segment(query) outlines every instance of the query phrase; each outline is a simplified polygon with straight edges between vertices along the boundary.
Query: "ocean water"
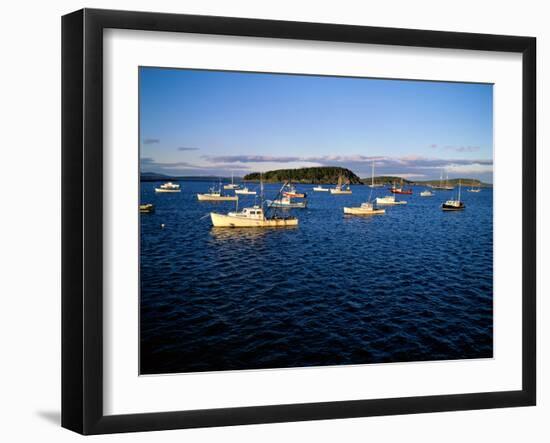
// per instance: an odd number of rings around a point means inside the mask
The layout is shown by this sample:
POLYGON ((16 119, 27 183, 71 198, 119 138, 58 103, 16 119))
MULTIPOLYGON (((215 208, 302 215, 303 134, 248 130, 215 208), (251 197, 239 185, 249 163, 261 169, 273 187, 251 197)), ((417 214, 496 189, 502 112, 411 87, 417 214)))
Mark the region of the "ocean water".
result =
MULTIPOLYGON (((154 189, 159 183, 145 182, 141 183, 141 203, 152 202, 157 210, 151 214, 141 214, 140 275, 140 373, 147 374, 459 359, 491 358, 493 354, 493 261, 492 189, 484 189, 479 193, 461 192, 467 209, 460 212, 442 212, 440 204, 453 196, 453 191, 437 191, 435 197, 419 197, 423 187, 415 187, 413 196, 396 196, 408 201, 407 205, 386 207, 386 215, 366 217, 343 216, 343 206, 357 206, 370 197, 371 189, 366 186, 352 186, 353 194, 338 196, 312 191, 313 185, 297 186, 308 193, 308 208, 288 211, 299 218, 299 227, 278 229, 247 229, 213 228, 208 213, 212 211, 226 212, 235 209, 235 202, 197 202, 196 193, 207 191, 211 183, 200 181, 182 181, 182 193, 155 194, 154 189)), ((281 185, 267 184, 265 198, 273 198, 281 185)), ((243 197, 239 204, 242 208, 253 204, 254 197, 243 197)), ((371 191, 374 197, 390 194, 382 188, 371 191)))

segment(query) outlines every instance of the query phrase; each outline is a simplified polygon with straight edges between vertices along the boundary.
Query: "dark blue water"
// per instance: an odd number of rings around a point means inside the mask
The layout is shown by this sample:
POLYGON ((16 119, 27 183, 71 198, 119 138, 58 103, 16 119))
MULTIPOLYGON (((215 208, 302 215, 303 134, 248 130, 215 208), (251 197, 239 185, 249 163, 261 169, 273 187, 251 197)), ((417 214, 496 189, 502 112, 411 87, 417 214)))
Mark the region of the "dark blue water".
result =
MULTIPOLYGON (((186 181, 180 194, 155 194, 153 190, 158 183, 141 183, 141 201, 155 203, 156 213, 141 215, 141 268, 140 365, 142 374, 437 360, 487 358, 493 355, 492 189, 484 189, 479 193, 461 193, 467 208, 461 212, 442 212, 438 206, 454 193, 442 190, 433 197, 420 197, 421 188, 416 187, 412 196, 397 196, 408 201, 407 205, 386 208, 386 215, 367 217, 343 216, 343 206, 358 205, 369 198, 370 188, 355 185, 351 196, 337 196, 312 191, 313 186, 303 185, 298 187, 308 192, 308 209, 291 210, 299 219, 299 227, 287 229, 236 229, 212 228, 210 218, 200 218, 212 211, 226 212, 235 208, 234 202, 198 202, 195 193, 207 191, 211 183, 186 181)), ((279 185, 266 185, 266 198, 273 198, 279 185)), ((253 198, 245 197, 240 204, 253 203, 253 198)), ((387 195, 387 191, 379 189, 373 195, 387 195)))

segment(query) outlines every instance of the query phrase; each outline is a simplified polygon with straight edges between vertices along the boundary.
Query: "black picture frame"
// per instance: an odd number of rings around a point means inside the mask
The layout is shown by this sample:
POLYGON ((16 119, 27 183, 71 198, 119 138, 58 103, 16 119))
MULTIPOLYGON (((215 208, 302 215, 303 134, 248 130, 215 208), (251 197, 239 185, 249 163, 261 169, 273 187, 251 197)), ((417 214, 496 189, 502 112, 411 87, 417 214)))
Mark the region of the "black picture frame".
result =
POLYGON ((525 37, 416 30, 205 16, 84 9, 64 16, 62 20, 62 426, 82 434, 95 434, 312 420, 536 405, 536 38, 525 37), (509 52, 522 54, 523 74, 522 122, 523 262, 522 279, 522 390, 512 391, 329 402, 118 415, 103 415, 103 319, 102 278, 103 256, 102 140, 103 136, 103 30, 108 28, 290 39, 509 52))

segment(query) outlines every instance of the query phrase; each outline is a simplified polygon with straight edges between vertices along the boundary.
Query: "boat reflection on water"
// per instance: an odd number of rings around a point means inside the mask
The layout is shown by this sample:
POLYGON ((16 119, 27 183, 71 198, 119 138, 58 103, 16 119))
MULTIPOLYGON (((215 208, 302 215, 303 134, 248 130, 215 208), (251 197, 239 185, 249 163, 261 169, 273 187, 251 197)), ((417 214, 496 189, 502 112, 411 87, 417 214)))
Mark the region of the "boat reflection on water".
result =
MULTIPOLYGON (((236 242, 243 241, 253 241, 262 239, 275 232, 280 232, 280 228, 255 228, 237 229, 229 227, 211 227, 210 234, 215 241, 219 242, 236 241, 236 242)), ((284 229, 286 231, 297 229, 299 226, 289 226, 284 229)))

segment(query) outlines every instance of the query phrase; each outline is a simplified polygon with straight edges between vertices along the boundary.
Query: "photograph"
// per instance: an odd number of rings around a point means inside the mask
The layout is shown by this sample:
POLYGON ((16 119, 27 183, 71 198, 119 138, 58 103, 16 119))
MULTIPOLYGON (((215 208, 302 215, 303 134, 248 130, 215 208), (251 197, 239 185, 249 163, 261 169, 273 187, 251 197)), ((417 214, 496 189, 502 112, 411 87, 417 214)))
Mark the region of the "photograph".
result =
MULTIPOLYGON (((493 185, 494 141, 493 84, 407 79, 336 76, 296 73, 228 71, 154 66, 138 66, 139 127, 139 211, 139 368, 140 375, 323 367, 347 365, 395 364, 494 358, 493 316, 493 185)), ((505 186, 517 186, 511 176, 505 186)))

